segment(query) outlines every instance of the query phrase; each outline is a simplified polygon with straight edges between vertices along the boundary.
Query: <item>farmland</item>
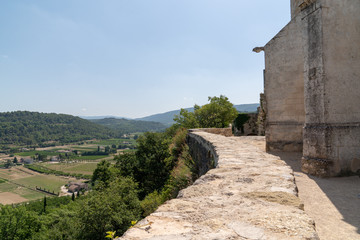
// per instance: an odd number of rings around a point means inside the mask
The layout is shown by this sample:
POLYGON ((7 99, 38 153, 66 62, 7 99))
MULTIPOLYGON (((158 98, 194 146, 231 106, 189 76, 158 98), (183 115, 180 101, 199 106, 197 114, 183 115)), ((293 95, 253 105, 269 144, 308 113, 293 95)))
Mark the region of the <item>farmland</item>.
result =
POLYGON ((90 178, 100 161, 104 159, 112 161, 115 155, 124 151, 134 151, 135 143, 134 139, 122 138, 124 139, 93 140, 85 141, 78 144, 74 144, 41 148, 34 148, 18 147, 18 151, 15 151, 11 154, 2 154, 0 157, 0 164, 4 167, 6 162, 13 162, 16 158, 18 163, 8 168, 0 168, 0 203, 7 204, 29 201, 43 198, 45 193, 36 191, 35 187, 40 187, 51 193, 56 193, 60 192, 60 187, 75 179, 66 175, 75 176, 78 178, 90 178), (49 171, 43 171, 36 172, 21 165, 26 161, 31 161, 32 164, 25 166, 37 166, 49 171))
POLYGON ((0 169, 0 203, 5 204, 15 203, 40 199, 44 197, 45 193, 40 192, 35 190, 36 187, 40 187, 49 191, 53 191, 56 193, 60 191, 60 187, 68 182, 72 179, 52 175, 48 175, 38 174, 25 168, 21 166, 17 166, 9 169, 0 169))
POLYGON ((76 162, 74 163, 56 163, 52 164, 46 163, 41 164, 44 165, 48 168, 59 171, 71 173, 78 173, 88 175, 92 175, 92 174, 96 167, 98 162, 76 162))

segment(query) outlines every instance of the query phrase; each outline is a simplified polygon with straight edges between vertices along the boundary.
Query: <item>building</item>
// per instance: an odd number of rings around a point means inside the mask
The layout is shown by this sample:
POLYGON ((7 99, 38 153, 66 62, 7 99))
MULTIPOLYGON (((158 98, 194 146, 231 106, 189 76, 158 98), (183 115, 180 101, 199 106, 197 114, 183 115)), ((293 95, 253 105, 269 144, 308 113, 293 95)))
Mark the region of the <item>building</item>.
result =
POLYGON ((302 166, 303 171, 317 176, 337 176, 352 173, 360 172, 360 0, 291 0, 291 21, 272 39, 263 47, 253 49, 257 52, 264 50, 265 54, 264 89, 264 103, 266 115, 266 151, 303 151, 302 166))

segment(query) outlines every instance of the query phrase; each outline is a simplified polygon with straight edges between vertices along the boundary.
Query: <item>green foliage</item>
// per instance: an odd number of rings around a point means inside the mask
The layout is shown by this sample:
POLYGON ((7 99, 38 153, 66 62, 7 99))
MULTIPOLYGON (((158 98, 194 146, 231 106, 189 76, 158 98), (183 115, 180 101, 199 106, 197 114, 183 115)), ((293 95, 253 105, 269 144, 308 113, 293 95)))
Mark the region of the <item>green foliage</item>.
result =
POLYGON ((1 206, 0 211, 0 239, 5 240, 20 240, 31 239, 34 233, 39 231, 41 226, 39 220, 34 212, 26 211, 24 206, 17 207, 7 206, 1 206))
MULTIPOLYGON (((174 120, 176 123, 185 128, 190 129, 195 128, 199 128, 201 127, 199 122, 197 118, 197 114, 194 112, 189 112, 189 111, 185 109, 181 109, 179 115, 175 115, 174 120)), ((199 109, 199 108, 196 104, 195 106, 195 110, 199 109)))
POLYGON ((139 163, 136 158, 135 153, 127 152, 125 153, 124 153, 115 157, 114 159, 117 160, 115 166, 118 170, 120 175, 123 176, 127 176, 136 179, 137 176, 139 176, 139 163))
MULTIPOLYGON (((22 215, 33 217, 32 222, 36 224, 30 227, 25 224, 20 227, 12 238, 3 239, 37 239, 42 240, 53 239, 57 240, 68 239, 78 240, 83 239, 105 239, 106 232, 117 233, 116 235, 121 235, 141 217, 149 214, 165 201, 176 196, 181 189, 189 185, 192 180, 190 171, 192 162, 186 143, 186 129, 176 126, 163 133, 146 133, 137 139, 138 148, 135 153, 125 153, 115 157, 118 162, 114 165, 104 160, 99 163, 94 171, 92 179, 95 186, 92 191, 78 198, 73 197, 47 198, 24 205, 20 205, 14 209, 22 208, 22 215), (21 235, 23 231, 29 231, 27 236, 21 235), (139 197, 144 200, 139 202, 139 197)), ((29 166, 37 170, 49 173, 56 170, 34 164, 29 166)), ((8 219, 0 215, 0 229, 11 224, 8 219)), ((34 183, 32 179, 39 176, 32 176, 23 181, 34 183)), ((55 176, 40 175, 49 178, 55 176)))
POLYGON ((150 133, 148 132, 138 138, 137 142, 138 144, 137 150, 135 154, 138 162, 138 175, 134 177, 138 183, 140 188, 142 191, 140 197, 141 198, 155 190, 160 190, 168 179, 171 169, 169 165, 166 160, 170 155, 169 151, 168 151, 170 140, 165 134, 161 133, 150 133))
POLYGON ((16 164, 12 163, 14 162, 9 159, 5 162, 4 167, 6 168, 10 168, 16 164))
POLYGON ((238 115, 234 121, 234 123, 233 127, 234 127, 241 130, 241 133, 244 133, 244 126, 243 126, 250 118, 251 117, 247 114, 245 113, 242 113, 238 114, 238 115))
POLYGON ((197 105, 194 106, 194 112, 190 112, 184 109, 181 110, 179 115, 175 115, 174 120, 178 124, 186 128, 223 128, 228 127, 230 123, 234 120, 237 114, 237 110, 234 108, 233 104, 229 102, 227 97, 222 95, 219 97, 209 97, 210 103, 206 104, 201 107, 197 105))
POLYGON ((103 191, 97 191, 92 193, 82 204, 82 210, 78 212, 77 216, 79 220, 81 234, 83 239, 102 239, 106 236, 103 234, 107 231, 115 231, 119 234, 124 233, 131 225, 131 221, 139 219, 141 211, 140 203, 137 197, 136 185, 130 178, 117 178, 116 180, 110 183, 108 188, 103 191))
POLYGON ((108 156, 109 154, 108 152, 96 151, 92 151, 88 152, 84 152, 83 151, 82 156, 104 156, 104 155, 108 156))
POLYGON ((143 212, 144 217, 148 215, 157 209, 157 207, 166 201, 173 198, 177 196, 178 192, 182 189, 190 185, 192 181, 192 175, 191 168, 192 160, 190 155, 188 151, 188 147, 186 143, 186 136, 187 130, 181 127, 176 133, 171 142, 169 146, 169 151, 171 152, 171 156, 167 159, 168 163, 171 167, 170 175, 167 181, 163 187, 160 192, 156 190, 146 196, 144 200, 142 200, 141 205, 143 212))
POLYGON ((69 176, 74 177, 78 179, 91 179, 92 177, 93 176, 85 174, 77 173, 73 173, 65 172, 57 170, 54 170, 41 165, 35 164, 25 164, 24 167, 40 173, 48 174, 52 174, 60 176, 69 176))
POLYGON ((111 166, 110 162, 106 160, 102 160, 101 162, 97 164, 97 168, 95 169, 93 174, 91 180, 93 183, 100 183, 104 186, 101 187, 107 187, 114 176, 113 172, 110 167, 111 166))
POLYGON ((89 120, 91 121, 98 124, 109 128, 112 129, 121 135, 125 134, 129 134, 137 132, 147 132, 149 131, 154 132, 158 132, 162 131, 166 129, 166 126, 163 124, 158 122, 146 121, 132 120, 124 119, 110 118, 107 118, 103 119, 99 119, 89 120))
POLYGON ((152 133, 148 132, 141 136, 137 140, 137 150, 135 154, 127 153, 116 157, 117 162, 115 166, 118 170, 120 175, 125 176, 131 176, 139 184, 140 194, 140 198, 143 199, 148 194, 156 190, 160 190, 164 185, 170 175, 171 167, 167 162, 167 160, 170 156, 169 149, 170 138, 164 133, 152 133))
POLYGON ((164 201, 164 199, 162 195, 156 190, 155 191, 147 195, 141 202, 141 207, 143 211, 143 216, 145 217, 147 216, 156 210, 164 201))
MULTIPOLYGON (((49 212, 61 206, 66 205, 70 203, 71 199, 69 196, 63 196, 61 197, 46 197, 46 212, 49 212)), ((44 198, 43 201, 39 200, 29 202, 25 204, 24 205, 27 211, 31 211, 35 212, 39 214, 43 212, 45 200, 44 198)))
POLYGON ((12 112, 0 113, 0 144, 8 144, 31 145, 48 146, 48 144, 53 145, 50 142, 54 141, 63 143, 67 143, 90 139, 96 138, 100 139, 114 137, 115 135, 111 130, 105 127, 80 118, 69 115, 50 113, 43 113, 23 111, 12 112))
POLYGON ((43 205, 43 212, 45 213, 46 212, 47 202, 46 196, 44 196, 43 205))

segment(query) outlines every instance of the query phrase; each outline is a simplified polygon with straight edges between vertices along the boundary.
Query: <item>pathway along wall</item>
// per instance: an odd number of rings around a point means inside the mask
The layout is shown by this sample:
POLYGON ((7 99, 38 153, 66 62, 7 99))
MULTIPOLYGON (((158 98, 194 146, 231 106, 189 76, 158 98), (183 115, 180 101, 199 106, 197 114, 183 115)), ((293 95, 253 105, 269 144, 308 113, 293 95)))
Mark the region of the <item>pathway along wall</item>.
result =
POLYGON ((166 240, 177 239, 291 239, 318 239, 313 220, 308 217, 303 210, 303 206, 298 197, 292 170, 281 160, 277 157, 266 153, 252 143, 259 141, 263 141, 263 137, 226 137, 204 132, 193 132, 188 134, 189 146, 198 162, 202 162, 206 159, 211 162, 204 165, 211 166, 212 161, 216 166, 198 179, 193 185, 181 191, 176 199, 172 199, 161 206, 153 213, 128 230, 120 239, 162 239, 166 240))

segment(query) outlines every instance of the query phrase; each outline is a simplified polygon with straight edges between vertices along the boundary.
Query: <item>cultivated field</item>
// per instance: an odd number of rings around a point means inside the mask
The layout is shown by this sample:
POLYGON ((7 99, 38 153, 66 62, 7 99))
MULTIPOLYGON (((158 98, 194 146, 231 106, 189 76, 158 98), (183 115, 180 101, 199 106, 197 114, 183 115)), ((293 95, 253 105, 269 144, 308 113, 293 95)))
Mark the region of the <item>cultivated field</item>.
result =
POLYGON ((17 166, 9 169, 0 169, 0 203, 4 204, 8 204, 21 202, 34 200, 43 198, 46 194, 35 190, 36 187, 40 187, 49 191, 56 193, 60 192, 60 187, 75 179, 62 177, 53 175, 49 175, 39 174, 25 168, 21 166, 17 166))
POLYGON ((68 173, 79 173, 81 174, 92 175, 94 170, 96 169, 98 162, 78 162, 76 163, 44 163, 43 165, 48 168, 59 171, 67 172, 68 173))
MULTIPOLYGON (((93 140, 84 142, 80 144, 75 144, 42 148, 35 148, 18 147, 18 152, 13 152, 13 154, 0 154, 0 167, 4 165, 7 161, 13 161, 15 156, 20 163, 22 158, 27 159, 31 158, 34 159, 34 164, 41 165, 47 168, 65 173, 75 174, 92 175, 97 166, 98 162, 105 159, 113 162, 114 154, 104 155, 97 155, 81 156, 85 152, 103 151, 107 147, 117 146, 116 152, 118 153, 135 150, 125 148, 132 148, 135 144, 135 139, 109 139, 107 140, 93 140), (39 155, 43 155, 49 161, 51 157, 56 156, 57 160, 53 161, 47 162, 39 161, 39 155), (58 162, 59 158, 62 161, 58 162)), ((40 199, 47 193, 36 191, 36 186, 48 191, 57 194, 62 186, 77 179, 62 176, 58 176, 51 174, 47 175, 36 172, 22 166, 12 166, 10 169, 0 168, 0 203, 4 204, 8 204, 40 199)))

